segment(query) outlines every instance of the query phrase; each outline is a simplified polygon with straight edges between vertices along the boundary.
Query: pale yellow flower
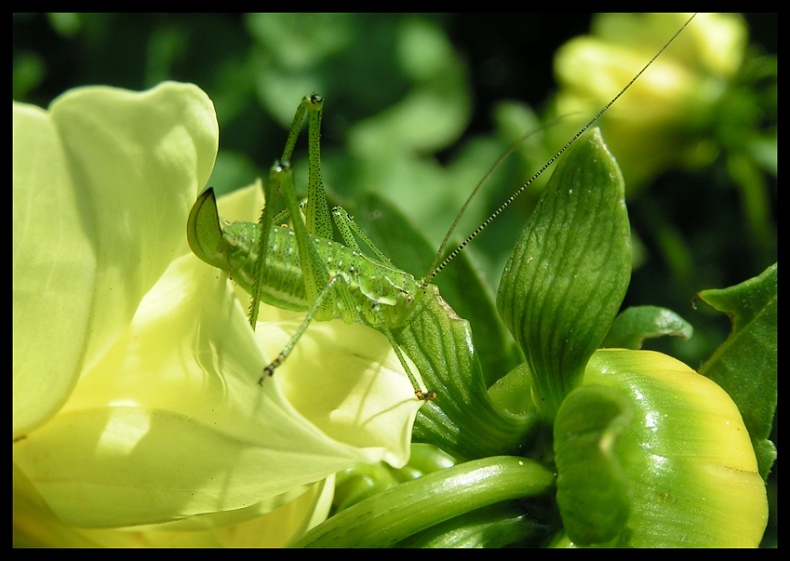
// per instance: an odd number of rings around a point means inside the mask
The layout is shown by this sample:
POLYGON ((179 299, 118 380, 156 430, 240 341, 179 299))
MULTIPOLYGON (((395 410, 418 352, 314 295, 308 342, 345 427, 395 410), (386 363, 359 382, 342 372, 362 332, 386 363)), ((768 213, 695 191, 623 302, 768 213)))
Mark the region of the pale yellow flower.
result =
POLYGON ((408 461, 411 427, 420 404, 384 336, 363 326, 332 322, 312 324, 292 355, 273 377, 258 385, 263 365, 277 354, 302 319, 264 310, 254 334, 226 276, 186 251, 186 216, 211 173, 218 144, 218 128, 211 100, 194 85, 166 83, 144 93, 108 88, 84 88, 65 93, 46 110, 14 103, 14 338, 14 532, 18 545, 282 545, 327 515, 332 484, 324 479, 354 463, 386 461, 400 467, 408 461))
MULTIPOLYGON (((718 148, 712 133, 717 118, 718 102, 743 62, 748 41, 748 30, 742 18, 735 14, 698 14, 668 48, 608 111, 599 123, 609 146, 617 158, 629 189, 633 189, 669 167, 693 167, 707 164, 716 156, 718 148)), ((686 21, 691 14, 601 14, 595 18, 590 35, 576 37, 561 47, 555 57, 555 72, 561 88, 556 96, 556 114, 568 117, 556 133, 561 140, 581 121, 587 119, 611 100, 686 21)))

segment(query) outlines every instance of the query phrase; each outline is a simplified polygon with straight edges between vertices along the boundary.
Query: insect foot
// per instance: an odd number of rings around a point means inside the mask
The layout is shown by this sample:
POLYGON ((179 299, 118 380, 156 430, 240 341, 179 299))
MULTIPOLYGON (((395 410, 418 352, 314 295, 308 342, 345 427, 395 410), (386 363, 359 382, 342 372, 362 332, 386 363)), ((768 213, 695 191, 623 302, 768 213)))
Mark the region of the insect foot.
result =
POLYGON ((264 379, 268 377, 272 377, 276 368, 282 363, 285 357, 282 353, 273 362, 268 365, 263 369, 263 373, 259 379, 258 384, 262 386, 264 379))

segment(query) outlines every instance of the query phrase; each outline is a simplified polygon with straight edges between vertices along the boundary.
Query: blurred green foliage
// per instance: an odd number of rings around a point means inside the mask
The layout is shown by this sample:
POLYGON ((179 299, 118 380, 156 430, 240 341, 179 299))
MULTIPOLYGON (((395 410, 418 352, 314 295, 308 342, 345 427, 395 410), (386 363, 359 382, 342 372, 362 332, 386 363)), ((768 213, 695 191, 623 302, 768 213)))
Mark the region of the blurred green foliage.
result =
MULTIPOLYGON (((247 185, 265 172, 281 152, 294 111, 302 95, 317 92, 326 98, 321 149, 325 183, 335 198, 353 211, 354 201, 370 190, 383 194, 412 220, 436 248, 469 193, 517 137, 536 130, 518 149, 543 155, 560 147, 545 145, 541 127, 557 126, 539 116, 556 87, 552 76, 553 54, 569 38, 589 32, 591 14, 13 14, 13 99, 46 107, 57 95, 75 86, 102 84, 142 91, 164 80, 192 82, 204 89, 215 103, 221 131, 220 150, 211 183, 220 193, 247 185)), ((650 341, 645 347, 666 352, 697 368, 725 338, 730 328, 727 318, 703 305, 693 312, 690 302, 699 290, 728 287, 755 276, 777 260, 776 208, 776 14, 746 14, 750 43, 741 73, 732 81, 715 135, 721 154, 705 169, 665 172, 629 201, 629 211, 639 255, 624 305, 656 305, 674 310, 695 328, 692 339, 664 338, 650 341)), ((533 199, 528 194, 504 214, 468 248, 494 290, 533 199)), ((461 220, 456 236, 459 240, 473 229, 535 170, 532 157, 509 157, 492 175, 461 220)), ((304 168, 296 161, 297 183, 306 190, 304 168)), ((409 271, 420 277, 428 271, 409 271)))
MULTIPOLYGON (((221 147, 211 184, 220 192, 242 187, 263 174, 282 149, 286 130, 301 95, 317 91, 327 99, 323 127, 323 158, 327 185, 337 199, 350 206, 363 191, 381 191, 418 225, 437 247, 468 193, 515 138, 539 127, 541 121, 528 107, 541 107, 553 90, 552 59, 555 50, 569 38, 589 31, 590 14, 473 15, 367 14, 68 14, 15 14, 13 20, 14 99, 44 106, 66 89, 97 83, 140 90, 164 80, 193 81, 207 92, 216 105, 221 131, 221 147)), ((670 172, 630 203, 631 220, 643 252, 625 304, 652 304, 674 309, 696 327, 691 341, 659 340, 652 348, 665 350, 696 367, 727 334, 727 321, 704 309, 693 313, 688 303, 698 290, 729 286, 756 275, 776 260, 776 177, 768 177, 769 189, 739 190, 732 177, 743 183, 764 183, 759 171, 735 156, 693 173, 670 172)), ((471 247, 494 287, 530 204, 529 197, 498 219, 471 247)), ((499 168, 466 213, 456 236, 466 235, 534 171, 512 156, 499 168)), ((765 59, 757 55, 776 50, 776 18, 768 14, 751 16, 751 73, 764 73, 765 59)), ((538 153, 556 149, 531 136, 518 151, 533 149, 538 153)), ((757 120, 775 117, 775 108, 749 108, 757 120)), ((770 89, 770 76, 738 85, 770 89)), ((732 103, 751 103, 754 98, 732 96, 732 103)), ((722 135, 736 138, 740 130, 732 127, 722 135)), ((769 90, 759 100, 772 99, 769 90)))

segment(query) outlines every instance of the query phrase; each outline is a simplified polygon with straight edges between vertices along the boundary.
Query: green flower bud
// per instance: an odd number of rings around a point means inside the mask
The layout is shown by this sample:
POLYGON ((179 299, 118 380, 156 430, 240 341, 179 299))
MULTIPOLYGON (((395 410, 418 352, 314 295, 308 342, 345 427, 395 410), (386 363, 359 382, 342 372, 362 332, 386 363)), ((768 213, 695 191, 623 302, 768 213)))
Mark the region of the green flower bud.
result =
POLYGON ((767 501, 764 483, 758 471, 754 450, 739 411, 728 394, 712 381, 667 355, 650 351, 597 350, 586 368, 583 385, 569 395, 558 412, 555 430, 555 448, 558 471, 557 498, 567 533, 575 543, 644 547, 755 547, 759 544, 767 522, 767 501))

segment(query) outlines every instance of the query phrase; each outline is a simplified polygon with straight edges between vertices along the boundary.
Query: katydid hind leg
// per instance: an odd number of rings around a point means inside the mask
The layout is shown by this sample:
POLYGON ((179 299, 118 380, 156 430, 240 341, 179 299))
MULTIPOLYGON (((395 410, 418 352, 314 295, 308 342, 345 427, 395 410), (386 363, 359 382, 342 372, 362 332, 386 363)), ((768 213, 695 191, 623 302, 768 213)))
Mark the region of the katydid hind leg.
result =
POLYGON ((308 129, 308 199, 305 214, 308 231, 314 236, 332 240, 332 227, 326 195, 321 172, 320 139, 323 110, 323 98, 316 94, 304 98, 303 102, 307 107, 308 129))
POLYGON ((299 205, 296 194, 292 170, 288 162, 282 161, 277 163, 272 167, 269 177, 272 189, 279 187, 285 200, 287 210, 291 216, 292 227, 296 239, 300 265, 302 269, 306 295, 309 302, 314 302, 329 283, 329 273, 319 254, 314 242, 305 224, 300 218, 299 205))
POLYGON ((295 113, 281 160, 275 163, 264 186, 265 205, 259 221, 258 259, 256 263, 251 306, 249 316, 250 322, 254 330, 259 312, 262 271, 269 252, 269 239, 271 228, 275 224, 274 203, 278 191, 282 192, 298 243, 301 264, 305 273, 305 284, 308 297, 313 302, 328 281, 328 274, 311 242, 313 236, 331 237, 331 226, 327 229, 325 225, 329 218, 327 205, 320 170, 320 124, 323 102, 321 97, 314 94, 303 98, 295 113), (297 201, 290 162, 296 142, 303 125, 305 112, 308 116, 309 160, 309 172, 308 203, 306 208, 307 226, 302 221, 299 203, 297 201), (316 220, 324 225, 313 226, 316 220))

